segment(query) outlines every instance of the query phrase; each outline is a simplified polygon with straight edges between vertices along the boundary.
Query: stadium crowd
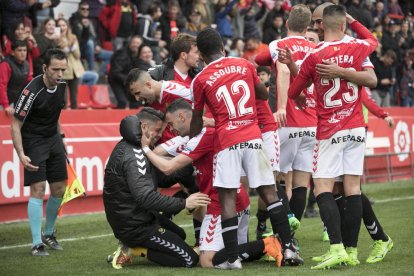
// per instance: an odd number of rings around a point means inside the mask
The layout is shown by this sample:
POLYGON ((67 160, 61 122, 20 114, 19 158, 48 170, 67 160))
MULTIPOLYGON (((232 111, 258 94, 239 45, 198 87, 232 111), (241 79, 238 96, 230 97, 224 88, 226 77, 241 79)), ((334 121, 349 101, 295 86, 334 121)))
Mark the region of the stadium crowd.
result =
MULTIPOLYGON (((171 41, 179 32, 194 35, 208 26, 214 27, 222 36, 229 56, 242 57, 252 61, 257 54, 266 49, 268 44, 272 41, 286 36, 286 20, 293 5, 301 3, 309 6, 311 11, 324 0, 216 0, 212 1, 198 0, 143 1, 123 0, 81 0, 77 12, 65 18, 64 14, 54 14, 54 8, 60 4, 60 0, 3 0, 1 4, 1 50, 0 57, 3 61, 0 66, 5 73, 0 76, 0 107, 11 114, 16 91, 25 86, 29 80, 42 72, 40 67, 45 51, 52 47, 61 47, 70 57, 69 69, 63 78, 68 81, 69 102, 67 108, 78 109, 78 85, 110 84, 112 107, 121 108, 135 108, 140 105, 124 91, 122 74, 133 68, 147 69, 160 64, 171 64, 171 41), (11 45, 17 40, 26 42, 27 46, 26 62, 15 57, 18 50, 11 45)), ((414 106, 414 75, 413 66, 414 52, 413 29, 414 23, 412 15, 414 11, 412 1, 406 0, 395 1, 353 0, 334 0, 333 2, 345 5, 349 13, 370 30, 380 42, 375 52, 370 55, 379 79, 379 85, 372 91, 374 99, 382 106, 414 106)), ((270 99, 271 109, 275 111, 275 94, 271 92, 270 99)), ((275 86, 274 75, 270 81, 271 88, 275 86)))
POLYGON ((305 210, 307 187, 313 174, 314 194, 330 245, 328 252, 312 259, 318 263, 311 269, 325 269, 345 263, 354 266, 359 264, 357 246, 362 219, 375 244, 366 262, 371 263, 381 262, 393 246, 392 239, 384 231, 360 185, 365 148, 366 118, 363 106, 392 127, 393 118, 381 108, 393 105, 414 106, 414 54, 412 1, 361 2, 357 0, 347 1, 237 1, 128 1, 81 1, 76 12, 69 19, 59 14, 53 19, 53 9, 60 1, 20 1, 2 0, 2 57, 0 83, 0 103, 9 116, 13 116, 12 127, 13 143, 25 168, 25 186, 32 186, 28 210, 33 240, 32 255, 48 256, 44 244, 56 250, 63 250, 55 236, 54 226, 65 177, 62 167, 65 163, 58 122, 61 108, 78 109, 77 95, 79 84, 93 85, 107 81, 112 89, 116 108, 136 108, 145 105, 137 114, 126 117, 120 125, 122 139, 113 150, 106 167, 103 194, 106 216, 120 245, 108 259, 116 270, 132 262, 134 256, 140 256, 164 266, 193 267, 200 261, 202 266, 224 269, 242 269, 241 261, 253 261, 265 255, 276 260, 278 266, 304 264, 295 235, 305 210), (183 208, 192 214, 198 254, 185 241, 185 233, 169 219, 183 208), (257 242, 247 241, 250 210, 247 191, 250 186, 259 194, 258 209, 257 242), (42 207, 46 181, 59 183, 46 208, 46 232, 41 232, 42 207), (184 184, 183 192, 174 197, 162 196, 155 188, 176 183, 184 184), (69 91, 64 104, 65 81, 69 91), (43 145, 39 151, 34 140, 43 145), (269 218, 271 231, 265 227, 269 218))

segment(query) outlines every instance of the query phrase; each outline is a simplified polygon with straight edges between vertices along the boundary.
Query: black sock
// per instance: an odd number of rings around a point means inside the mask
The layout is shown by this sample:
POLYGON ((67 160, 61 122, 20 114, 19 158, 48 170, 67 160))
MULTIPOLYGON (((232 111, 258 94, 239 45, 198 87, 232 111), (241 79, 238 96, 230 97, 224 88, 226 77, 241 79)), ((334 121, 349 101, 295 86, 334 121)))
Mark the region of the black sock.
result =
POLYGON ((203 222, 198 221, 197 219, 193 218, 193 223, 195 238, 195 246, 198 246, 199 244, 200 235, 200 231, 202 223, 203 222))
POLYGON ((370 235, 373 240, 377 240, 388 241, 388 236, 384 233, 383 229, 376 216, 368 198, 362 192, 361 196, 362 204, 362 214, 364 223, 366 228, 370 235))
POLYGON ((267 210, 259 210, 258 208, 256 215, 258 222, 257 229, 263 231, 267 230, 266 229, 266 221, 269 217, 268 212, 267 210))
POLYGON ((303 213, 305 209, 306 201, 307 188, 305 187, 298 187, 292 189, 292 196, 290 202, 289 201, 290 208, 298 220, 301 220, 303 213))
POLYGON ((309 209, 314 209, 314 206, 316 202, 316 199, 314 195, 314 185, 313 178, 311 178, 310 183, 310 187, 308 199, 307 206, 306 208, 309 209))
POLYGON ((326 192, 319 194, 316 198, 319 207, 320 213, 321 218, 328 232, 331 244, 338 244, 342 242, 341 232, 340 227, 340 216, 339 211, 332 194, 333 193, 326 192))
MULTIPOLYGON (((239 259, 244 262, 252 261, 260 259, 264 254, 263 252, 264 250, 264 244, 263 240, 257 240, 259 241, 255 241, 239 245, 238 247, 239 255, 239 259)), ((212 260, 213 265, 215 266, 220 264, 226 261, 227 255, 226 257, 225 249, 222 249, 215 254, 212 260)))
POLYGON ((336 194, 335 196, 334 194, 334 198, 340 214, 341 226, 341 231, 342 239, 344 244, 348 244, 348 230, 346 226, 345 215, 346 202, 345 197, 340 194, 336 194))
POLYGON ((289 202, 285 189, 285 183, 282 179, 282 181, 280 181, 280 185, 277 181, 276 185, 277 189, 277 194, 279 198, 283 204, 284 207, 286 212, 289 213, 291 213, 291 208, 290 210, 289 202))
POLYGON ((238 221, 238 217, 236 216, 232 218, 230 218, 221 222, 222 230, 222 236, 225 247, 225 251, 227 256, 227 260, 231 263, 232 263, 237 260, 238 256, 238 240, 237 235, 238 221))
POLYGON ((287 214, 281 201, 280 200, 269 204, 267 207, 269 214, 270 220, 272 225, 272 229, 274 233, 278 233, 280 238, 282 242, 282 248, 291 247, 291 233, 290 226, 288 220, 287 214))
POLYGON ((358 239, 360 230, 362 214, 362 206, 361 195, 352 195, 347 197, 346 198, 345 219, 345 223, 347 230, 347 241, 344 240, 344 247, 357 247, 358 239))

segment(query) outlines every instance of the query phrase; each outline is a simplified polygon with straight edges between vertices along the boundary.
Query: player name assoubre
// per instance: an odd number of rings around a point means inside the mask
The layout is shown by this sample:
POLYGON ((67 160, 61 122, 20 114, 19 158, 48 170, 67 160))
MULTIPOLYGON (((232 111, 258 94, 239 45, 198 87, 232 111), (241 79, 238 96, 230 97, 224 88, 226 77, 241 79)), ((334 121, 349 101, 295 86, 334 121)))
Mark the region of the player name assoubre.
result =
POLYGON ((229 149, 229 151, 234 150, 247 148, 250 149, 262 149, 262 145, 260 143, 244 142, 243 143, 239 143, 231 146, 229 149))
POLYGON ((300 131, 298 132, 290 133, 289 135, 289 139, 299 138, 304 137, 315 137, 315 132, 313 131, 300 131))
POLYGON ((341 136, 332 138, 331 143, 332 144, 338 144, 338 143, 351 141, 352 142, 365 143, 365 137, 361 136, 348 135, 344 136, 341 136))
POLYGON ((210 74, 209 80, 205 81, 207 82, 205 83, 211 87, 214 83, 217 80, 223 76, 227 74, 235 73, 239 73, 240 74, 245 75, 247 71, 247 69, 246 67, 238 66, 228 66, 221 69, 220 68, 217 72, 216 70, 211 76, 210 74))

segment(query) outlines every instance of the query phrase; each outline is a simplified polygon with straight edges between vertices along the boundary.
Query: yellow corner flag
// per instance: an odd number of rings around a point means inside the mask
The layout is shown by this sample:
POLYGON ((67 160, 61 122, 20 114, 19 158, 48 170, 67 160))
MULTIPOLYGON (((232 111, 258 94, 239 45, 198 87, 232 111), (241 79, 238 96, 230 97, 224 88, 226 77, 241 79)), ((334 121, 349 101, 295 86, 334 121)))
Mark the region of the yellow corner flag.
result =
POLYGON ((62 213, 62 209, 63 205, 73 199, 78 197, 82 195, 86 195, 84 186, 83 186, 78 177, 74 169, 68 160, 67 164, 67 168, 68 176, 67 182, 64 195, 62 201, 61 205, 58 211, 59 217, 62 213))

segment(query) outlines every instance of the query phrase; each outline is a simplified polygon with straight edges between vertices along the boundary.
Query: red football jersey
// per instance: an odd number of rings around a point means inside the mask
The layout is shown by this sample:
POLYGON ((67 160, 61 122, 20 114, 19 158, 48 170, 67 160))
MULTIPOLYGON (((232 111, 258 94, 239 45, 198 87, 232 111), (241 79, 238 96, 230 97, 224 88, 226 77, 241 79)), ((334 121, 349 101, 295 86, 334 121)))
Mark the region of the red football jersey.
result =
POLYGON ((254 86, 260 82, 255 68, 249 61, 239 58, 223 57, 207 65, 194 79, 192 83, 191 88, 194 99, 193 106, 195 110, 203 111, 205 103, 208 106, 215 120, 216 130, 214 142, 214 151, 218 152, 235 144, 255 139, 261 138, 261 133, 257 123, 257 117, 255 99, 256 101, 254 86))
MULTIPOLYGON (((215 132, 214 128, 203 128, 199 134, 188 141, 181 153, 189 157, 193 160, 193 164, 196 170, 198 183, 200 192, 208 195, 211 201, 207 208, 207 214, 220 215, 221 213, 221 206, 217 189, 212 185, 214 149, 213 146, 214 132, 215 132)), ((236 204, 236 208, 237 212, 240 212, 248 207, 250 203, 248 195, 242 184, 240 188, 237 193, 236 204)))
MULTIPOLYGON (((286 106, 287 127, 314 127, 317 125, 316 106, 316 102, 313 90, 313 85, 308 88, 305 88, 303 92, 306 96, 307 108, 303 110, 300 110, 292 99, 288 99, 286 106)), ((269 46, 270 55, 272 59, 276 74, 277 74, 276 65, 278 58, 278 49, 284 49, 288 47, 292 53, 292 58, 296 65, 300 68, 304 58, 316 45, 312 42, 308 41, 303 37, 299 36, 291 36, 283 39, 277 40, 270 43, 269 46)), ((294 77, 290 76, 290 84, 292 84, 294 77)))
MULTIPOLYGON (((162 83, 159 101, 154 102, 149 106, 164 113, 169 104, 170 104, 176 100, 181 98, 192 104, 192 95, 188 85, 179 82, 173 81, 163 81, 162 83)), ((171 130, 169 126, 167 126, 163 133, 161 139, 160 137, 159 143, 165 142, 176 136, 171 130)))
POLYGON ((182 74, 174 68, 174 80, 178 82, 183 83, 189 86, 191 85, 192 79, 188 74, 182 74))
POLYGON ((271 110, 267 100, 258 100, 257 98, 256 103, 257 115, 258 123, 260 130, 263 133, 277 130, 278 126, 273 116, 273 114, 271 110))
POLYGON ((340 66, 352 70, 361 71, 363 68, 363 64, 367 56, 374 51, 378 43, 376 39, 372 36, 364 40, 347 38, 340 41, 326 42, 322 44, 308 55, 303 62, 299 74, 289 89, 289 97, 295 99, 306 85, 309 79, 312 79, 317 97, 317 112, 318 116, 317 135, 317 140, 327 139, 337 132, 341 130, 364 126, 364 121, 361 103, 361 87, 354 84, 343 79, 337 78, 330 80, 321 78, 315 71, 315 65, 325 60, 336 63, 340 66))

